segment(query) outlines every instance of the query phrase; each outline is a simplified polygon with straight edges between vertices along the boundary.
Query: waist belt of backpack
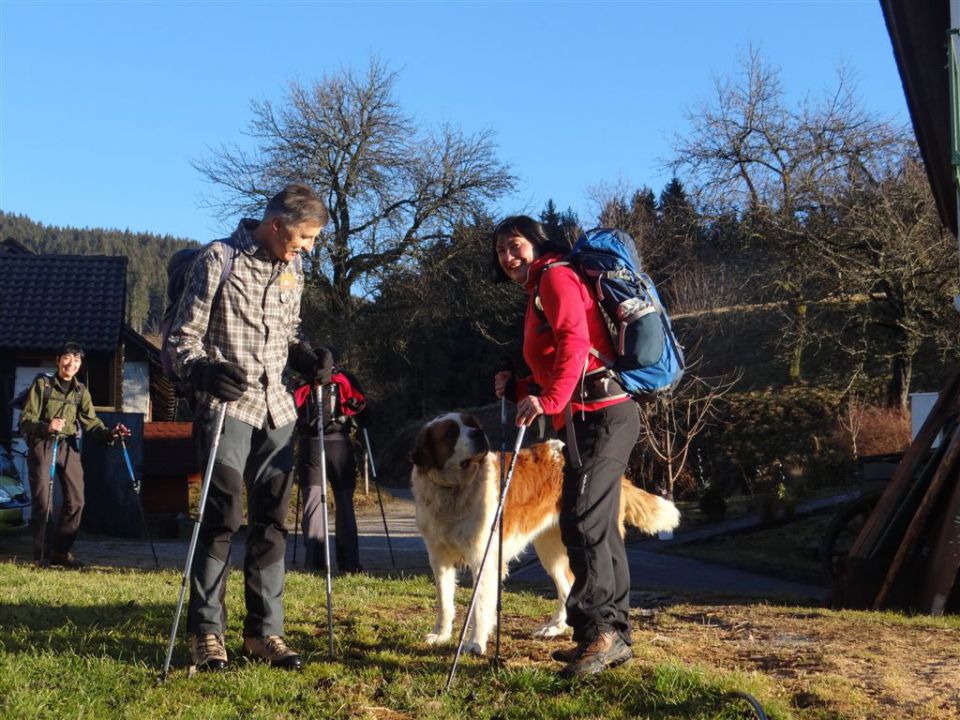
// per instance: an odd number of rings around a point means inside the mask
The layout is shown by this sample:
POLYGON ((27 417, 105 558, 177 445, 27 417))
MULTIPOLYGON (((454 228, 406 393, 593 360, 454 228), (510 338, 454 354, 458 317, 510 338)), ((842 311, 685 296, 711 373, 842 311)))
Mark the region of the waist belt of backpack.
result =
POLYGON ((323 430, 324 435, 331 435, 344 432, 347 427, 347 418, 344 416, 339 416, 328 421, 323 430))
POLYGON ((585 404, 629 397, 613 372, 607 368, 599 368, 587 373, 574 392, 571 401, 581 404, 585 404))

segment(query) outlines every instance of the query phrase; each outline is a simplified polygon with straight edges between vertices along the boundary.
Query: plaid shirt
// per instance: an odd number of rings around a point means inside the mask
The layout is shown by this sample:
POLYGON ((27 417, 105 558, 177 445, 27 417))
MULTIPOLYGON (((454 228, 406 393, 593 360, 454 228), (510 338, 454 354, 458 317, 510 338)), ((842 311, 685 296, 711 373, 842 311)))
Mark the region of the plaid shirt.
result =
MULTIPOLYGON (((229 241, 237 250, 229 276, 225 280, 215 307, 211 310, 220 281, 226 253, 235 252, 227 241, 216 241, 204 247, 190 268, 168 339, 174 367, 180 377, 188 378, 193 363, 204 358, 235 363, 245 371, 248 388, 241 398, 228 404, 227 415, 259 429, 268 417, 273 428, 283 426, 297 419, 293 397, 282 376, 288 359, 289 346, 300 341, 300 307, 304 278, 299 258, 289 263, 276 259, 249 234, 258 224, 256 220, 243 219, 229 241)), ((200 392, 199 409, 213 409, 219 401, 205 392, 200 392)))

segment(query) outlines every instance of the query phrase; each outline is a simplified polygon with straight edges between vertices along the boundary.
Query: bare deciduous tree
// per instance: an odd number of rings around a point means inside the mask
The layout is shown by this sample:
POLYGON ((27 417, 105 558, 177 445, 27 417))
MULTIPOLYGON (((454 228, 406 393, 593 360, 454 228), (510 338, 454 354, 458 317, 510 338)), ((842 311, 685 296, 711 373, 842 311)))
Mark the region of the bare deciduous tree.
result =
POLYGON ((944 352, 955 352, 957 318, 951 304, 958 282, 955 245, 940 221, 923 167, 914 153, 900 157, 900 162, 883 175, 833 197, 830 213, 836 220, 832 228, 825 228, 814 239, 818 257, 835 269, 849 291, 869 295, 871 310, 868 323, 883 330, 891 340, 889 349, 879 350, 875 345, 859 351, 882 354, 891 365, 886 403, 903 411, 907 410, 914 358, 923 342, 931 340, 944 352))
POLYGON ((352 313, 357 293, 374 290, 381 271, 410 261, 424 247, 449 236, 452 227, 481 213, 485 205, 513 187, 514 179, 507 166, 497 159, 491 132, 468 135, 449 125, 425 133, 399 108, 394 91, 397 75, 375 59, 364 74, 345 70, 309 85, 291 83, 285 101, 277 107, 269 101, 253 101, 249 133, 258 144, 254 152, 235 147, 221 148, 194 166, 223 193, 215 204, 225 218, 260 208, 277 189, 290 181, 305 181, 326 197, 332 220, 315 247, 308 280, 319 292, 321 304, 338 320, 352 313))
POLYGON ((672 498, 675 481, 684 469, 693 441, 715 418, 722 399, 740 379, 742 372, 737 372, 714 378, 702 377, 693 372, 693 367, 688 367, 687 373, 678 389, 672 394, 662 396, 657 401, 641 406, 641 425, 644 442, 663 469, 667 495, 672 498))
POLYGON ((751 259, 759 278, 773 294, 788 301, 787 359, 791 381, 801 381, 801 354, 812 338, 807 323, 807 302, 831 292, 834 279, 823 273, 823 264, 811 247, 811 219, 822 213, 828 200, 848 186, 883 175, 889 159, 906 140, 907 134, 872 116, 859 105, 847 74, 841 70, 835 91, 819 100, 807 99, 791 107, 780 82, 779 71, 767 64, 756 49, 750 48, 736 77, 716 80, 714 97, 689 113, 691 130, 675 140, 673 170, 684 173, 694 184, 701 207, 709 215, 733 214, 742 219, 751 259))

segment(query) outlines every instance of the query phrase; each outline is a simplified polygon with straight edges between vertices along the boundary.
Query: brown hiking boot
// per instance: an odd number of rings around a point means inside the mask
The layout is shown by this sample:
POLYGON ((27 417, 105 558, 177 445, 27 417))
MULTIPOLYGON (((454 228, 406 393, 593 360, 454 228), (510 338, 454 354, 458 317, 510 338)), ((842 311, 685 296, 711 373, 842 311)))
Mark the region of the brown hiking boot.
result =
POLYGON ((586 649, 589 643, 586 642, 582 642, 571 648, 555 650, 551 653, 551 657, 553 660, 567 664, 575 662, 586 649))
POLYGON ((65 553, 53 553, 49 561, 49 565, 61 567, 69 569, 80 569, 84 567, 84 563, 76 559, 74 555, 70 552, 65 553))
POLYGON ((588 644, 578 658, 564 667, 560 672, 561 677, 572 678, 595 674, 622 664, 634 657, 631 647, 625 643, 618 633, 610 630, 599 635, 588 644))
POLYGON ((211 633, 201 634, 192 636, 190 648, 192 661, 199 671, 217 671, 225 669, 228 663, 228 658, 225 648, 223 635, 211 633))
POLYGON ((243 644, 244 654, 268 662, 273 666, 293 670, 300 670, 302 666, 302 660, 300 655, 287 646, 282 637, 275 635, 259 637, 245 637, 243 644))

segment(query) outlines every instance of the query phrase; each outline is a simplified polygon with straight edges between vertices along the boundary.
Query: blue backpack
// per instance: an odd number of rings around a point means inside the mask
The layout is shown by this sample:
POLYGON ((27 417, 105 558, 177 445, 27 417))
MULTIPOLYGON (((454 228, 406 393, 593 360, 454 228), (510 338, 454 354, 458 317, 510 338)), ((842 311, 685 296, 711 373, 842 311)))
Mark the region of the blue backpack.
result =
MULTIPOLYGON (((599 227, 582 234, 564 261, 548 266, 567 264, 577 270, 593 291, 609 330, 616 357, 607 359, 594 348, 590 351, 613 372, 625 391, 638 401, 646 401, 674 389, 682 378, 685 367, 683 351, 673 332, 669 318, 663 307, 652 280, 642 270, 633 239, 624 231, 599 227)), ((534 305, 542 311, 538 290, 534 305)))

